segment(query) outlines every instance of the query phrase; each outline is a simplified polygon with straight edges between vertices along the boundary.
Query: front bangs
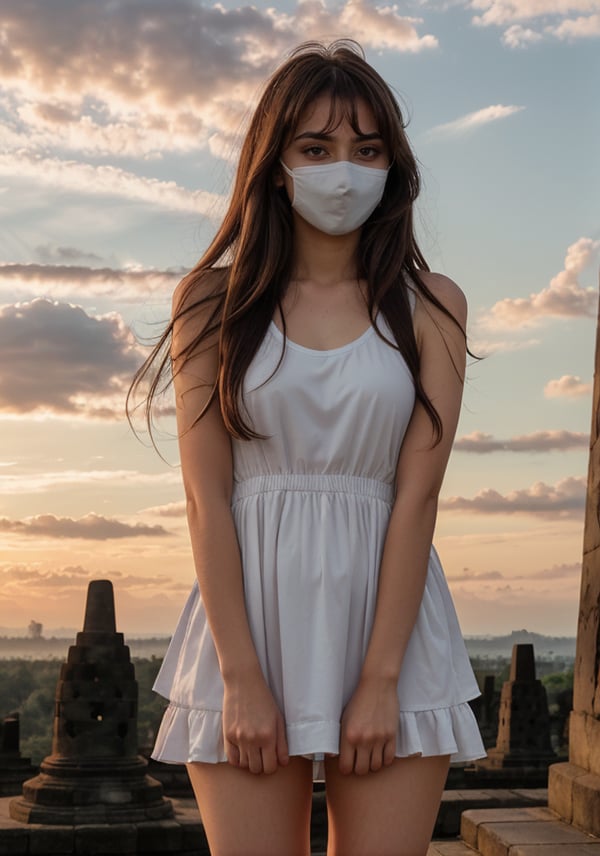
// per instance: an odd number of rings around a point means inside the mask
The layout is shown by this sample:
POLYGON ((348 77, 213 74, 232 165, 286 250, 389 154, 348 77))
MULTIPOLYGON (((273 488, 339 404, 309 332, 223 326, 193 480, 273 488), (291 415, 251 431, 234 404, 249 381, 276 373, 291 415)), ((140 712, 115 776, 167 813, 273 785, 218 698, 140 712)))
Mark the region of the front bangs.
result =
POLYGON ((389 156, 393 160, 399 141, 399 135, 390 112, 391 105, 385 104, 381 95, 372 85, 360 80, 338 67, 327 67, 323 72, 306 81, 300 92, 296 92, 292 110, 290 110, 285 122, 284 146, 289 143, 304 114, 319 97, 329 95, 331 99, 329 113, 324 127, 318 129, 319 133, 329 134, 336 130, 345 118, 358 137, 366 131, 359 126, 357 100, 360 99, 366 103, 373 113, 377 130, 388 150, 389 156))

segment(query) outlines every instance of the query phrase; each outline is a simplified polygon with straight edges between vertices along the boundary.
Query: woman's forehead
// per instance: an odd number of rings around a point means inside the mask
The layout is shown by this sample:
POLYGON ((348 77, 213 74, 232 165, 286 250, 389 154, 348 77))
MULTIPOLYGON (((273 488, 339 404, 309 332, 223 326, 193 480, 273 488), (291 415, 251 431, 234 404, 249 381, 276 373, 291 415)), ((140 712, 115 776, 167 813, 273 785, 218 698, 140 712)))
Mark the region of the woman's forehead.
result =
POLYGON ((358 127, 352 128, 366 134, 379 131, 373 111, 365 100, 359 97, 351 101, 333 97, 329 94, 322 94, 307 106, 301 113, 295 133, 304 133, 308 131, 322 132, 326 129, 331 132, 346 123, 352 126, 355 122, 358 127))

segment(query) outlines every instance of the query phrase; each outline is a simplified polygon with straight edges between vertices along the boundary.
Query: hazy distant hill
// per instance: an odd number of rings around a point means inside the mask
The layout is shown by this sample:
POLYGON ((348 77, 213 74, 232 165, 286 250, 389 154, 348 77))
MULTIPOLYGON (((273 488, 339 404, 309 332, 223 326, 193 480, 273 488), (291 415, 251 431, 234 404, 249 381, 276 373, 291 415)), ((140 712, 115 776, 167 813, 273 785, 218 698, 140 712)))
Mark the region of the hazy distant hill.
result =
MULTIPOLYGON (((465 637, 466 647, 471 657, 511 657, 513 644, 533 643, 537 658, 560 657, 575 658, 575 637, 554 637, 530 632, 526 630, 516 630, 505 636, 475 637, 465 637)), ((0 659, 27 658, 35 659, 54 658, 64 658, 70 645, 74 643, 77 631, 49 638, 34 639, 25 637, 15 637, 13 628, 11 635, 4 635, 0 626, 0 659)), ((125 635, 125 642, 130 646, 132 657, 163 657, 169 641, 168 637, 133 638, 125 635)))
POLYGON ((510 635, 483 637, 465 637, 466 648, 471 656, 487 656, 494 657, 502 656, 511 657, 513 644, 533 644, 536 657, 563 656, 571 658, 575 656, 576 637, 554 637, 531 632, 524 629, 512 631, 510 635))
MULTIPOLYGON (((65 659, 70 645, 75 644, 76 630, 71 635, 61 638, 57 637, 34 639, 26 637, 14 637, 0 636, 0 660, 5 659, 65 659)), ((130 638, 125 635, 125 643, 130 646, 131 656, 140 658, 163 657, 168 645, 169 638, 130 638)))

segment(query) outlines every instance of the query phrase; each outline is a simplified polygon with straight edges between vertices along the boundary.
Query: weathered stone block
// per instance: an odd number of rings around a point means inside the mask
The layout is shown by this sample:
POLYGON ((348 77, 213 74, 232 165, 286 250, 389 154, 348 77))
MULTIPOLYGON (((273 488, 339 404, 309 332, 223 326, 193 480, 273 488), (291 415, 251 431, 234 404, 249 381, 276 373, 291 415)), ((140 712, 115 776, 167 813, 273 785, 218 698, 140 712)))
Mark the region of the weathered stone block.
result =
POLYGON ((31 826, 30 831, 29 848, 28 853, 32 856, 50 856, 50 854, 72 854, 74 851, 74 828, 71 826, 40 827, 36 826, 31 826))
POLYGON ((478 834, 478 849, 487 856, 512 856, 514 845, 537 844, 555 844, 553 845, 588 843, 590 838, 583 833, 566 824, 556 821, 544 822, 519 822, 485 823, 480 826, 478 834))
POLYGON ((572 711, 569 724, 570 732, 570 761, 575 764, 589 771, 600 775, 600 722, 596 717, 585 711, 572 711))
POLYGON ((543 805, 547 804, 548 798, 548 788, 519 788, 512 791, 519 797, 531 801, 532 805, 543 805))
MULTIPOLYGON (((600 720, 594 715, 592 716, 587 716, 585 720, 585 725, 589 750, 589 768, 590 772, 600 775, 600 720)), ((596 691, 598 694, 598 686, 596 691)))
MULTIPOLYGON (((600 527, 597 519, 593 513, 586 515, 586 522, 584 540, 584 554, 588 554, 600 546, 600 527)), ((588 494, 597 497, 600 486, 600 469, 596 468, 594 471, 590 471, 588 475, 588 494)), ((597 448, 598 444, 598 440, 591 450, 597 460, 600 456, 597 448)))
POLYGON ((194 852, 210 856, 210 852, 203 825, 198 815, 195 819, 184 818, 177 818, 181 825, 182 833, 182 853, 194 852))
POLYGON ((442 801, 436 820, 434 832, 436 836, 448 836, 455 835, 458 831, 460 827, 460 821, 463 804, 462 800, 453 802, 447 801, 442 801))
POLYGON ((549 807, 568 823, 572 823, 573 813, 573 784, 578 777, 585 775, 586 771, 580 766, 568 763, 553 764, 549 769, 549 807))
POLYGON ((554 820, 554 815, 544 806, 519 808, 477 809, 464 811, 461 818, 461 838, 472 847, 480 849, 479 838, 484 825, 493 825, 503 823, 541 823, 554 820))
POLYGON ((572 821, 575 826, 593 835, 600 836, 600 776, 588 773, 575 779, 573 783, 573 816, 572 821))
POLYGON ((134 825, 116 824, 89 824, 75 827, 75 853, 87 856, 96 856, 96 854, 122 854, 128 856, 136 853, 137 832, 134 825))
POLYGON ((588 735, 586 729, 586 724, 587 714, 582 711, 573 710, 570 715, 569 724, 569 761, 574 764, 586 770, 590 770, 590 752, 588 742, 588 735))
POLYGON ((477 843, 478 827, 478 823, 474 814, 477 810, 467 810, 461 814, 460 831, 460 836, 463 841, 472 847, 476 847, 477 843))
POLYGON ((552 844, 526 845, 517 845, 511 849, 510 856, 600 856, 600 841, 599 843, 585 844, 578 843, 574 844, 566 844, 562 843, 552 844))
POLYGON ((451 841, 447 842, 439 841, 435 841, 430 846, 427 856, 476 856, 473 850, 463 842, 457 841, 451 841))
POLYGON ((0 830, 0 856, 16 856, 27 853, 28 841, 27 830, 19 829, 3 829, 0 830))
POLYGON ((183 832, 180 824, 172 820, 163 820, 154 822, 144 822, 137 824, 137 842, 138 852, 143 854, 160 853, 176 853, 181 850, 183 838, 183 832))
POLYGON ((573 707, 575 711, 585 711, 591 713, 593 709, 593 701, 596 687, 595 660, 594 653, 596 649, 599 627, 599 619, 597 606, 600 595, 600 581, 596 570, 600 557, 597 547, 594 551, 584 554, 582 570, 580 602, 578 621, 576 658, 574 668, 574 696, 573 707))

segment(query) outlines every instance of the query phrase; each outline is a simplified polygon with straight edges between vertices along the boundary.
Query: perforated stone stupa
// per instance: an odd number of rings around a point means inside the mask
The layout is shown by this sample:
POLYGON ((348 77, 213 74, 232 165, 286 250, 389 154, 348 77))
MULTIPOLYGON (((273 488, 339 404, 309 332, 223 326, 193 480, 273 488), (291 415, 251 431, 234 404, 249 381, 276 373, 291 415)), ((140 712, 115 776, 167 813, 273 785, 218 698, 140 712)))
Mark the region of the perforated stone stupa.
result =
POLYGON ((69 648, 67 662, 62 665, 56 692, 52 752, 41 764, 40 775, 23 783, 23 795, 10 802, 10 816, 16 820, 32 824, 62 824, 133 823, 172 817, 172 804, 163 797, 161 784, 147 775, 147 763, 137 752, 137 709, 138 689, 128 647, 124 643, 123 634, 116 631, 113 587, 109 580, 100 580, 89 583, 83 632, 77 634, 75 645, 69 648))

